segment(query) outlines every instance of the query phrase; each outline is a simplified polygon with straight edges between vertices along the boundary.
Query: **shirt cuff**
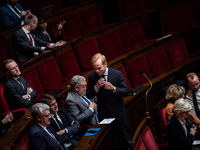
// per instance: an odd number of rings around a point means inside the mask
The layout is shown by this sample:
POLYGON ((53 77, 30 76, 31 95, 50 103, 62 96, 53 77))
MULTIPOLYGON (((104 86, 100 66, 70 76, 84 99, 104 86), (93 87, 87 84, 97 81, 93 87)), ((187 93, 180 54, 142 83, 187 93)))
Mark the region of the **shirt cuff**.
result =
POLYGON ((97 94, 99 90, 96 86, 95 84, 94 89, 97 94))
POLYGON ((68 131, 65 127, 65 134, 68 134, 68 131))
POLYGON ((89 109, 93 112, 94 112, 94 108, 93 110, 90 106, 89 109))

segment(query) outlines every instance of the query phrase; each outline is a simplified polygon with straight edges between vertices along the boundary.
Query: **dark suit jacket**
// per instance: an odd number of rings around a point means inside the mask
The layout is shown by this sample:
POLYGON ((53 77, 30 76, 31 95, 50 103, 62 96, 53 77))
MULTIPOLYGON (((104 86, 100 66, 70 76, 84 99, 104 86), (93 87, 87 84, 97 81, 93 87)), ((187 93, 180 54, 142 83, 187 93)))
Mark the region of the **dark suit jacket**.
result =
POLYGON ((48 36, 40 31, 40 30, 36 28, 33 32, 34 35, 40 39, 41 39, 49 43, 57 43, 55 42, 59 41, 63 39, 63 36, 58 34, 58 35, 59 36, 55 37, 52 31, 48 26, 46 30, 49 35, 51 39, 50 41, 48 37, 48 36))
MULTIPOLYGON (((13 28, 17 26, 20 26, 21 24, 22 19, 17 16, 7 5, 3 5, 0 9, 0 19, 2 26, 2 27, 9 28, 7 29, 13 28)), ((23 10, 22 6, 18 3, 16 3, 16 7, 20 10, 23 11, 23 10)))
MULTIPOLYGON (((59 108, 59 111, 57 113, 61 119, 64 126, 64 129, 65 127, 68 131, 68 135, 67 133, 66 135, 61 137, 62 139, 62 141, 67 141, 67 142, 69 141, 69 137, 72 135, 76 135, 74 134, 77 133, 81 128, 79 122, 72 117, 67 111, 66 108, 59 108), (74 121, 73 125, 71 125, 71 122, 74 121)), ((60 131, 59 128, 53 118, 50 119, 50 124, 53 129, 57 132, 60 131)))
POLYGON ((72 91, 69 91, 66 100, 66 105, 65 105, 67 109, 74 118, 78 120, 81 125, 90 123, 89 124, 93 125, 97 124, 97 121, 95 113, 93 112, 89 109, 89 105, 86 104, 80 97, 76 92, 72 91))
POLYGON ((34 52, 38 52, 41 53, 41 47, 45 46, 49 43, 40 39, 35 36, 32 35, 33 38, 35 42, 35 46, 32 46, 30 41, 26 34, 22 29, 22 28, 18 30, 13 34, 12 40, 12 44, 14 51, 15 54, 18 60, 18 61, 23 62, 27 61, 34 57, 34 52))
POLYGON ((190 130, 190 129, 192 126, 186 118, 186 126, 188 133, 188 134, 187 138, 181 124, 177 118, 175 114, 174 114, 169 121, 167 127, 168 143, 169 149, 171 150, 175 150, 179 149, 183 150, 187 150, 191 149, 192 144, 194 140, 194 136, 191 134, 189 134, 190 130))
POLYGON ((86 94, 89 99, 93 98, 96 94, 98 101, 98 113, 99 121, 100 121, 106 117, 113 117, 119 120, 125 117, 127 113, 125 108, 122 96, 127 96, 128 94, 128 89, 127 84, 125 78, 121 72, 115 69, 111 68, 108 67, 108 76, 107 81, 109 82, 116 87, 116 91, 115 93, 112 91, 104 89, 103 85, 100 89, 98 93, 95 92, 94 87, 97 82, 100 78, 99 75, 94 72, 91 73, 88 78, 88 83, 87 90, 86 94))
POLYGON ((51 126, 48 126, 48 127, 51 132, 56 138, 59 141, 60 145, 59 145, 57 141, 50 136, 39 124, 35 123, 34 123, 30 129, 28 137, 29 139, 29 146, 31 150, 62 150, 61 146, 61 144, 63 148, 64 147, 63 143, 60 139, 59 136, 57 136, 56 132, 53 130, 51 126))
POLYGON ((27 94, 27 87, 31 87, 30 86, 23 77, 20 76, 21 82, 22 82, 24 86, 24 90, 22 87, 16 80, 11 77, 10 76, 4 85, 4 95, 8 105, 11 110, 15 110, 21 108, 28 107, 33 99, 35 99, 37 97, 37 93, 32 87, 33 91, 34 92, 30 93, 31 99, 31 101, 22 98, 22 94, 23 95, 27 94))

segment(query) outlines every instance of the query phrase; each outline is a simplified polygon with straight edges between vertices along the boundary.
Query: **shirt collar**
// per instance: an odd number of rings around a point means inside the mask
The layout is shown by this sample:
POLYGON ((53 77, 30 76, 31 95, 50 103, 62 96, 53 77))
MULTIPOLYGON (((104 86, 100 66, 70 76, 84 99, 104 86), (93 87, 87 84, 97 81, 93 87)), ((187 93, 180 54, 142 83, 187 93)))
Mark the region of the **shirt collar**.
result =
POLYGON ((22 29, 26 34, 30 33, 30 31, 26 30, 23 26, 22 29))
POLYGON ((106 69, 103 75, 106 76, 108 76, 108 67, 106 67, 106 69))

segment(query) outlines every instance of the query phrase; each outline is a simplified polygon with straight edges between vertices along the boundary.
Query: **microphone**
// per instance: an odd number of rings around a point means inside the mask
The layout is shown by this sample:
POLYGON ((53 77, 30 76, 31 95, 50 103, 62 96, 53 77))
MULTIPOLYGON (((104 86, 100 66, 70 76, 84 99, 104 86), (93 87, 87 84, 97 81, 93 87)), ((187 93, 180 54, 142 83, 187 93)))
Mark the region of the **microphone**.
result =
POLYGON ((140 74, 146 78, 150 84, 150 88, 146 91, 145 95, 146 109, 146 115, 149 120, 151 118, 148 110, 147 97, 149 91, 151 90, 152 86, 152 82, 151 81, 141 69, 139 69, 138 72, 140 74))

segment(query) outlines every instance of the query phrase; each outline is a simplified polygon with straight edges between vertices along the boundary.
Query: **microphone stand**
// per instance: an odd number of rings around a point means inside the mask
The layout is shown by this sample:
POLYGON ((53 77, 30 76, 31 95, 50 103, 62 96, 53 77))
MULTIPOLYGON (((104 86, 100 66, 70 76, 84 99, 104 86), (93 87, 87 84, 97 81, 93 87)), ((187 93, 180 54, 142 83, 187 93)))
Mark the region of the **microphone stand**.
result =
POLYGON ((145 96, 146 109, 146 113, 145 111, 147 119, 150 119, 151 118, 150 114, 148 110, 148 105, 147 101, 148 103, 147 99, 147 95, 149 91, 150 91, 152 87, 152 83, 148 77, 143 73, 143 76, 148 80, 150 84, 150 88, 146 91, 145 96))
POLYGON ((148 77, 146 76, 142 70, 138 70, 138 73, 142 75, 148 80, 150 84, 150 88, 146 91, 145 96, 146 109, 146 113, 145 111, 147 119, 151 119, 150 113, 149 113, 148 109, 148 105, 147 101, 148 103, 147 99, 147 95, 149 91, 150 91, 152 87, 152 83, 148 77))

